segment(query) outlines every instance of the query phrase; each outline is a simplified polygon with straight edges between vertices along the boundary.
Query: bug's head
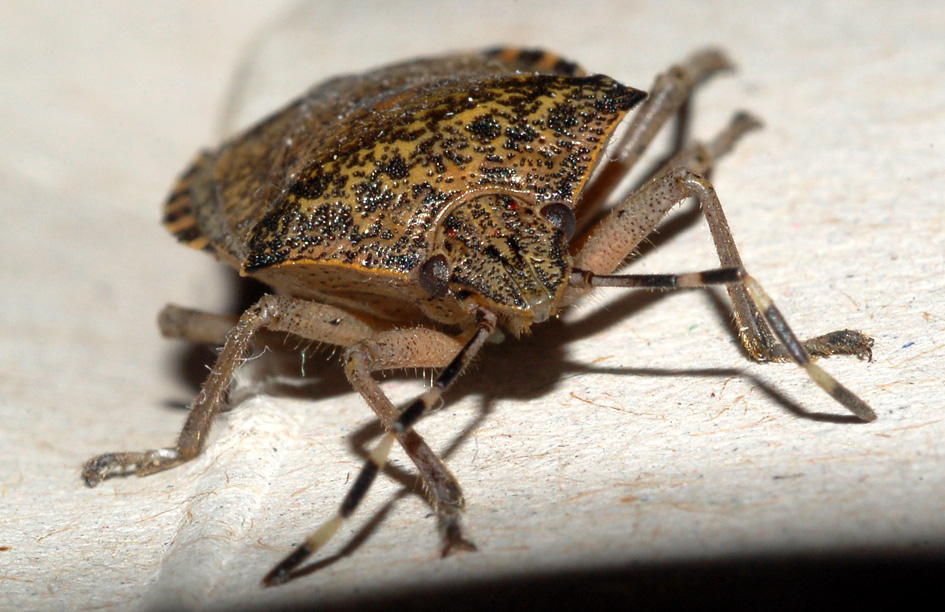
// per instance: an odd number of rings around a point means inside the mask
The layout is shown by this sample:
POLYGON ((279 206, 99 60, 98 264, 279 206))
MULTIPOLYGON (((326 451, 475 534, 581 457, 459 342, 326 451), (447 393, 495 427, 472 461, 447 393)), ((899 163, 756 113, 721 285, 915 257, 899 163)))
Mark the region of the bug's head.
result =
POLYGON ((526 330, 531 323, 544 321, 555 313, 557 304, 568 282, 571 264, 568 252, 568 241, 575 230, 575 218, 570 206, 562 202, 528 203, 514 196, 496 193, 478 196, 453 209, 443 220, 438 232, 437 249, 420 267, 420 285, 434 297, 451 296, 460 301, 471 299, 494 310, 504 322, 506 328, 516 334, 526 330))

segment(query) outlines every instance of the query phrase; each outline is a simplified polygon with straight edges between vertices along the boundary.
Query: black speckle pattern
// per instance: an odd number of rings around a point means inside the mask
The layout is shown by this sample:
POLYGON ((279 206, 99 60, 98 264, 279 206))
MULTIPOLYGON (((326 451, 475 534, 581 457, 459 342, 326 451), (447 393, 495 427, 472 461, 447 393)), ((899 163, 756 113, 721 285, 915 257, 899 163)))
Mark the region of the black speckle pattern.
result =
POLYGON ((602 75, 586 76, 576 65, 543 51, 499 49, 481 53, 407 62, 360 75, 331 79, 203 159, 185 177, 167 206, 167 226, 194 246, 209 244, 222 258, 250 274, 296 295, 315 295, 329 302, 340 291, 335 279, 364 277, 364 285, 383 277, 388 287, 402 287, 397 296, 414 303, 429 296, 418 284, 418 266, 439 251, 450 253, 451 283, 458 285, 453 298, 471 291, 512 309, 526 308, 535 291, 556 293, 564 263, 560 231, 537 213, 548 201, 572 206, 606 140, 623 115, 646 95, 602 75), (513 223, 505 207, 490 212, 486 205, 510 202, 519 207, 513 223), (493 285, 488 275, 494 263, 503 270, 493 285), (524 263, 532 267, 520 274, 513 269, 524 263), (463 223, 472 223, 473 234, 465 234, 463 223), (485 236, 486 227, 501 235, 485 236))

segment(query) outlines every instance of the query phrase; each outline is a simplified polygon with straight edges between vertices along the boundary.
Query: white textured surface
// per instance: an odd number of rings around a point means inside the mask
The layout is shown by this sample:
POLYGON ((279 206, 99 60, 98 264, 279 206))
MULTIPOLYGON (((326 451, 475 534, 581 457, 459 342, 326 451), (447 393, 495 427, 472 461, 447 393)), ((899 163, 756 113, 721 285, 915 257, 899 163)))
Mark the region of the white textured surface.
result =
MULTIPOLYGON (((939 552, 945 541, 942 382, 945 377, 945 211, 940 188, 945 175, 945 20, 940 2, 792 2, 772 9, 755 2, 615 2, 591 3, 491 3, 441 2, 419 11, 406 2, 355 2, 303 10, 284 2, 71 3, 51 9, 40 3, 6 3, 0 33, 0 284, 0 609, 226 608, 291 602, 332 603, 392 588, 540 570, 757 553, 889 548, 939 552), (880 419, 870 426, 818 417, 844 413, 790 365, 753 365, 744 360, 713 301, 700 292, 647 300, 611 293, 522 341, 493 347, 450 397, 453 407, 420 424, 434 448, 453 449, 448 460, 468 495, 467 530, 482 552, 439 560, 434 522, 418 494, 396 495, 409 476, 380 479, 359 513, 325 554, 338 552, 374 517, 381 522, 346 557, 280 589, 260 590, 259 579, 298 539, 332 512, 361 461, 351 444, 370 442, 370 412, 346 387, 336 363, 314 365, 313 399, 260 396, 221 419, 206 455, 186 466, 150 478, 110 480, 92 491, 79 482, 79 465, 94 453, 166 445, 175 438, 193 389, 180 378, 182 349, 158 338, 153 317, 167 300, 213 310, 226 306, 228 285, 211 259, 176 245, 158 224, 159 203, 195 150, 215 142, 237 66, 243 65, 243 93, 229 122, 253 117, 321 78, 419 54, 500 43, 545 46, 635 86, 647 88, 656 72, 700 45, 722 45, 739 64, 740 72, 714 81, 697 96, 695 134, 709 137, 735 109, 746 108, 766 119, 766 129, 747 138, 713 176, 744 258, 802 336, 850 326, 875 336, 875 361, 829 360, 824 365, 874 406, 880 419)), ((707 233, 699 224, 680 233, 638 264, 639 271, 701 270, 714 264, 707 233)), ((421 388, 413 380, 395 378, 385 387, 400 402, 421 388)))

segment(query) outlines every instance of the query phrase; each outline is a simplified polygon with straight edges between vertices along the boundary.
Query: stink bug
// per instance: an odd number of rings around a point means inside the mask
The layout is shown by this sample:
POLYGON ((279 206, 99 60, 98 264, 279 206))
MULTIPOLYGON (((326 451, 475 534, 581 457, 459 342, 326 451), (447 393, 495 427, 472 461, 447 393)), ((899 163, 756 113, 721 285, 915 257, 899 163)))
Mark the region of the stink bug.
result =
POLYGON ((155 450, 104 454, 87 461, 82 474, 89 487, 115 475, 155 473, 183 463, 202 452, 213 418, 224 408, 230 384, 256 334, 265 329, 343 348, 344 373, 383 424, 386 430, 342 502, 339 511, 264 578, 265 585, 281 584, 353 514, 397 441, 417 467, 438 518, 444 552, 475 547, 464 537, 459 519, 464 502, 459 484, 413 427, 443 396, 493 335, 503 331, 515 336, 558 314, 596 287, 621 287, 656 290, 724 285, 730 296, 741 341, 755 360, 789 359, 801 366, 822 389, 865 422, 876 418, 870 407, 815 364, 811 355, 850 354, 869 358, 873 340, 848 329, 801 343, 766 293, 744 269, 713 186, 703 177, 745 132, 759 126, 751 116, 739 112, 722 132, 706 143, 680 141, 672 157, 636 189, 622 195, 615 190, 665 123, 682 114, 695 86, 730 65, 719 51, 701 51, 657 78, 651 96, 601 75, 586 75, 577 65, 546 52, 502 49, 402 63, 363 74, 330 79, 214 152, 203 152, 180 180, 164 207, 166 227, 183 243, 204 250, 275 289, 243 312, 231 331, 229 318, 167 306, 160 319, 164 334, 224 345, 174 446, 155 450), (690 197, 699 201, 718 252, 720 267, 702 272, 652 275, 614 274, 674 205, 690 197), (440 369, 431 387, 401 410, 392 405, 371 373, 408 367, 440 369), (640 105, 626 129, 613 136, 627 112, 640 105))

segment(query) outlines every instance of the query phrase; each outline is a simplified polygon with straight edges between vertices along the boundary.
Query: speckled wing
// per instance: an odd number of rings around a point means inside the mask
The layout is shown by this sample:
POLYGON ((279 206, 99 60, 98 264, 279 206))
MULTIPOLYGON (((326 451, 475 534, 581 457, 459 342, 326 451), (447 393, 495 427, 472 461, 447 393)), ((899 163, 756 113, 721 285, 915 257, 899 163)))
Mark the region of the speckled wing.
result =
POLYGON ((582 73, 579 67, 550 53, 497 48, 493 51, 409 61, 361 74, 336 77, 320 84, 286 107, 214 151, 202 152, 179 180, 164 206, 164 224, 179 240, 195 248, 215 251, 238 268, 248 254, 248 238, 253 227, 278 201, 291 184, 301 165, 329 143, 334 135, 357 123, 372 112, 374 106, 419 85, 449 79, 460 79, 520 70, 573 74, 582 73))
POLYGON ((435 226, 449 207, 470 194, 499 190, 528 194, 533 201, 573 201, 612 128, 644 94, 603 76, 582 76, 575 65, 543 52, 499 51, 409 62, 363 74, 329 80, 213 154, 205 154, 185 177, 167 205, 165 221, 182 239, 197 247, 209 244, 220 256, 247 273, 275 278, 274 268, 290 264, 341 266, 373 273, 401 275, 413 270, 429 248, 435 226))
POLYGON ((364 118, 334 133, 298 170, 290 187, 254 227, 244 268, 247 273, 288 263, 315 262, 402 273, 412 270, 428 250, 437 220, 448 207, 471 195, 488 190, 521 193, 536 204, 551 201, 571 203, 588 176, 594 160, 618 118, 640 98, 640 92, 628 89, 605 76, 573 77, 524 73, 461 79, 450 78, 412 87, 374 104, 364 118))

